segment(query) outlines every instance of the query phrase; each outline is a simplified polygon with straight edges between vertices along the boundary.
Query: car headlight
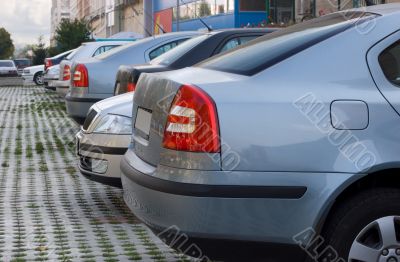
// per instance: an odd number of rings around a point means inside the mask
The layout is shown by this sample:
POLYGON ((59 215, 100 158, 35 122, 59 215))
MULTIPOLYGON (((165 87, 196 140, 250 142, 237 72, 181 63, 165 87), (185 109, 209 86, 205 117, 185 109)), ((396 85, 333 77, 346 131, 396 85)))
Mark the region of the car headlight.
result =
POLYGON ((28 69, 26 69, 22 71, 24 72, 22 73, 26 74, 30 74, 30 70, 28 69))
POLYGON ((131 122, 132 122, 130 117, 128 117, 117 115, 108 114, 102 118, 101 118, 99 122, 96 126, 93 132, 98 133, 120 134, 131 134, 132 132, 132 126, 131 122))

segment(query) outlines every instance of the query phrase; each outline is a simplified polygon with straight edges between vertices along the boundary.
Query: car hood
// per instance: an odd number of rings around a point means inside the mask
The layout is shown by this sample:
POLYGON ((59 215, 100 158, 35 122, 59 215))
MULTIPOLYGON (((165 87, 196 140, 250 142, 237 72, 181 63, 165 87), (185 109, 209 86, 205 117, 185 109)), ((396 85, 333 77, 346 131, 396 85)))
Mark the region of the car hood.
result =
POLYGON ((116 114, 125 116, 130 117, 132 116, 132 108, 134 92, 129 92, 131 93, 127 93, 120 95, 116 96, 105 99, 96 103, 94 106, 95 107, 101 111, 99 113, 103 115, 108 114, 116 114))

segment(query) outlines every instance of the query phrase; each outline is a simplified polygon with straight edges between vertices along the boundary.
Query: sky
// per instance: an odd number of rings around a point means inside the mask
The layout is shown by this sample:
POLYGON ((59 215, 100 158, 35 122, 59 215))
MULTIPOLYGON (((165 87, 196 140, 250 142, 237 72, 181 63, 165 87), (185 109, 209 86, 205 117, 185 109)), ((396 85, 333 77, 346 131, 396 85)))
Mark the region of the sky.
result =
POLYGON ((50 35, 50 20, 51 0, 0 0, 0 27, 4 27, 11 35, 11 37, 16 48, 20 48, 27 44, 36 44, 39 36, 43 35, 46 43, 48 46, 50 35))

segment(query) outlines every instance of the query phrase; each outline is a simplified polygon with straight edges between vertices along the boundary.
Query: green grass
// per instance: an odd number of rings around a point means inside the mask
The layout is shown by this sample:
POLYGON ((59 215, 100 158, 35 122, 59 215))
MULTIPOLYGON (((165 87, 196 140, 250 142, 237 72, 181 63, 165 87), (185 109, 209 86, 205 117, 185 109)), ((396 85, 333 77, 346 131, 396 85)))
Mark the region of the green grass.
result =
POLYGON ((43 145, 41 142, 36 142, 35 150, 37 154, 43 154, 44 150, 44 146, 43 145))

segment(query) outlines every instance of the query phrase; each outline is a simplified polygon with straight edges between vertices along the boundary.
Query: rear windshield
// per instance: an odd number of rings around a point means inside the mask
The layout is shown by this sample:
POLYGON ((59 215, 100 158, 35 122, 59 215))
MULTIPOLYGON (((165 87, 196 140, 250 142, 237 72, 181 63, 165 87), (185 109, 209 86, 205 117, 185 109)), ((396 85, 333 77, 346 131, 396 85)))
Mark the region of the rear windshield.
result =
POLYGON ((19 60, 14 60, 14 63, 18 66, 29 66, 30 64, 30 60, 26 60, 23 59, 19 60))
POLYGON ((10 61, 0 61, 0 67, 14 67, 14 64, 10 61))
POLYGON ((72 52, 64 59, 69 60, 73 59, 73 57, 77 54, 79 50, 83 48, 84 45, 82 45, 76 49, 72 52))
POLYGON ((178 46, 154 59, 150 62, 150 63, 154 65, 158 65, 159 64, 168 66, 170 65, 188 52, 202 42, 209 37, 210 37, 210 34, 206 34, 204 35, 198 36, 188 40, 184 42, 178 46))
POLYGON ((245 75, 253 75, 296 54, 309 47, 323 41, 348 29, 354 26, 374 18, 379 15, 362 12, 342 12, 328 15, 301 23, 266 35, 258 38, 240 47, 209 59, 208 59, 196 65, 200 67, 221 71, 245 75))

